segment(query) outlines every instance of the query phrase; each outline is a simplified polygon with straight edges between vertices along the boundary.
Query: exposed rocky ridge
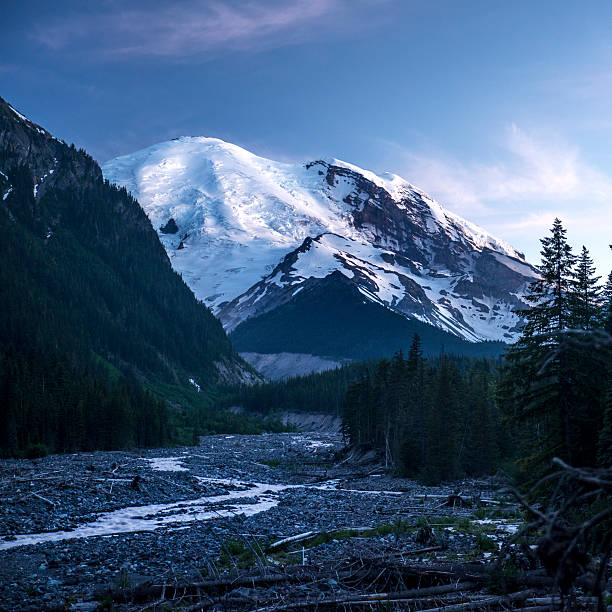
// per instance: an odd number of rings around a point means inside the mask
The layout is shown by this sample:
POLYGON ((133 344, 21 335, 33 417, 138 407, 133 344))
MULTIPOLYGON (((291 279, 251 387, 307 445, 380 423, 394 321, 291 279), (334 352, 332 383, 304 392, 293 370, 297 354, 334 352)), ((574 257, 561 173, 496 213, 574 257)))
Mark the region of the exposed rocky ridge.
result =
POLYGON ((54 137, 42 127, 36 124, 17 111, 0 97, 0 164, 5 174, 21 165, 27 165, 33 177, 33 197, 38 200, 51 188, 56 187, 61 189, 72 188, 81 191, 96 182, 102 181, 102 171, 96 162, 83 151, 79 151, 54 137))
POLYGON ((443 352, 484 357, 496 357, 508 346, 500 342, 472 342, 414 318, 407 317, 375 301, 366 298, 362 290, 349 278, 336 269, 323 278, 308 281, 300 291, 296 290, 291 300, 257 316, 242 322, 230 335, 233 344, 240 352, 275 353, 305 353, 335 360, 361 360, 388 357, 400 349, 408 351, 416 332, 420 337, 426 356, 436 356, 443 352))
POLYGON ((353 282, 366 299, 405 315, 447 330, 456 335, 472 341, 485 340, 490 338, 511 341, 520 327, 520 318, 511 311, 527 307, 519 297, 533 274, 532 269, 522 262, 515 260, 525 271, 516 271, 499 260, 500 254, 485 248, 478 252, 469 252, 464 256, 471 272, 454 265, 455 271, 434 269, 435 263, 426 261, 430 254, 426 249, 416 254, 417 260, 409 259, 403 253, 350 240, 331 234, 324 234, 313 238, 307 237, 302 245, 284 257, 274 270, 246 292, 220 308, 218 314, 229 331, 247 319, 259 316, 292 300, 301 290, 310 288, 326 277, 340 279, 339 274, 353 282), (326 262, 317 267, 311 260, 326 262))

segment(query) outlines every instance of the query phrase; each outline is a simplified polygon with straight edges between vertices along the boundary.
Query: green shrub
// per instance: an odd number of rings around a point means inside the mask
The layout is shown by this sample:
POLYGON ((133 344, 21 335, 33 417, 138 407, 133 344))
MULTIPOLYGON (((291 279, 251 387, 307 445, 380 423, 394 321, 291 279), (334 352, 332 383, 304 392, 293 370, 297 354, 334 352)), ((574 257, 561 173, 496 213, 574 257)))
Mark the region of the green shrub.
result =
POLYGON ((490 538, 480 531, 476 536, 476 543, 480 550, 484 552, 491 552, 497 550, 497 545, 494 540, 490 538))

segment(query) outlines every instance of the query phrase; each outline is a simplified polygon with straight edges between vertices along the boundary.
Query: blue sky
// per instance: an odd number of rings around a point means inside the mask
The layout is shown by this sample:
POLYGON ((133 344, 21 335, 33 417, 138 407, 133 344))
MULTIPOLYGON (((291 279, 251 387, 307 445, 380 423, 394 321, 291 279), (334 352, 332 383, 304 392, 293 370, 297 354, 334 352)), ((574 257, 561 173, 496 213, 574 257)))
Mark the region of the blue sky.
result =
POLYGON ((583 243, 590 249, 603 275, 612 268, 612 97, 612 2, 525 0, 180 0, 173 2, 68 1, 26 2, 3 8, 0 26, 0 95, 57 136, 82 147, 101 161, 180 135, 220 136, 259 154, 288 161, 334 156, 373 170, 395 172, 438 198, 447 208, 479 224, 524 251, 532 262, 539 261, 539 238, 547 233, 555 214, 563 219, 576 252, 583 243))

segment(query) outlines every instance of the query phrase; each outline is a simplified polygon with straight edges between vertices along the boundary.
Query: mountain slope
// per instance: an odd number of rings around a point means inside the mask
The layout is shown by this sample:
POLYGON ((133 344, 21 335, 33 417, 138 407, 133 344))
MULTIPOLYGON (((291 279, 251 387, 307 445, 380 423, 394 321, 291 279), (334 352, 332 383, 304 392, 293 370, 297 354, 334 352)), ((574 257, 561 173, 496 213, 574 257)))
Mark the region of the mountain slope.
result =
POLYGON ((526 306, 520 297, 536 273, 520 253, 502 241, 442 208, 437 202, 397 175, 378 175, 338 160, 318 160, 302 164, 285 164, 258 157, 234 145, 212 138, 178 138, 105 163, 104 176, 130 190, 139 200, 157 229, 174 266, 194 291, 219 315, 227 330, 233 330, 249 319, 252 326, 257 318, 293 300, 302 289, 318 283, 336 271, 352 282, 364 299, 409 319, 415 319, 471 342, 487 340, 513 341, 522 322, 513 310, 526 306))
MULTIPOLYGON (((59 141, 0 99, 0 254, 0 300, 3 309, 0 319, 0 354, 30 355, 28 369, 39 374, 25 377, 22 388, 3 392, 28 394, 39 383, 45 388, 45 370, 56 364, 69 364, 70 377, 86 376, 106 383, 126 376, 158 391, 163 385, 196 392, 189 379, 193 379, 207 395, 223 377, 238 381, 245 373, 218 320, 202 305, 172 268, 152 226, 137 202, 123 190, 105 183, 99 166, 86 154, 59 141)), ((10 358, 6 366, 22 361, 10 358)))
POLYGON ((434 356, 441 352, 488 357, 499 356, 505 345, 499 342, 471 343, 445 331, 412 318, 408 318, 365 298, 356 286, 339 272, 334 272, 320 282, 307 286, 292 300, 255 318, 249 319, 236 328, 230 335, 233 344, 240 351, 274 354, 284 351, 353 360, 373 359, 385 355, 389 356, 399 349, 408 350, 414 334, 419 334, 427 355, 434 356))

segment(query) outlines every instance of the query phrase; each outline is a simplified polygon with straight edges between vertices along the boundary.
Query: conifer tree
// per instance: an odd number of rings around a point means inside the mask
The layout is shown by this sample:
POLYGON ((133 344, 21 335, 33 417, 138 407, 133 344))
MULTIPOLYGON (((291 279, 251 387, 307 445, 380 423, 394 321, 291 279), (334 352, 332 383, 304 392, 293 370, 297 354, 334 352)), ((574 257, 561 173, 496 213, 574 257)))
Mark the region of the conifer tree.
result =
MULTIPOLYGON (((605 404, 603 420, 603 425, 599 434, 598 445, 598 464, 604 467, 612 467, 612 349, 610 349, 605 371, 606 375, 605 404)), ((612 336, 612 272, 610 272, 602 292, 602 301, 600 313, 600 318, 601 324, 605 331, 612 336)))
POLYGON ((609 360, 607 371, 609 377, 606 392, 606 403, 603 418, 603 425, 599 433, 598 440, 598 464, 603 467, 612 467, 612 384, 609 379, 612 378, 612 360, 609 360))
POLYGON ((457 478, 459 474, 459 456, 460 442, 459 438, 461 405, 458 371, 454 363, 450 362, 444 357, 437 372, 428 423, 426 454, 426 464, 423 469, 426 482, 436 484, 443 480, 448 480, 457 478))
POLYGON ((499 452, 497 422, 497 412, 495 402, 494 386, 486 362, 474 362, 467 374, 466 410, 460 455, 465 471, 477 475, 491 473, 494 469, 498 458, 499 452))
POLYGON ((525 298, 533 307, 520 312, 527 319, 521 338, 506 354, 506 366, 500 395, 508 415, 517 426, 517 434, 526 458, 524 467, 530 470, 536 466, 546 464, 553 455, 560 455, 571 462, 572 437, 569 402, 571 383, 571 364, 564 354, 555 352, 561 341, 562 334, 573 324, 575 302, 573 297, 574 267, 576 259, 566 239, 566 231, 557 217, 551 229, 551 235, 542 239, 541 264, 537 268, 541 277, 529 285, 529 293, 525 298), (547 355, 556 355, 547 361, 547 355))
MULTIPOLYGON (((414 361, 415 357, 411 355, 412 361, 404 359, 402 351, 398 351, 391 362, 389 386, 389 421, 391 428, 389 437, 389 449, 394 459, 400 455, 400 450, 405 434, 405 429, 408 423, 411 410, 411 401, 414 391, 414 378, 417 374, 418 365, 414 361)), ((414 341, 410 351, 414 349, 414 341)))
POLYGON ((601 277, 595 275, 595 266, 586 247, 584 245, 580 254, 577 259, 575 274, 572 284, 572 296, 574 301, 572 327, 574 327, 585 330, 591 329, 596 323, 597 316, 600 306, 600 299, 601 289, 598 284, 601 277))
POLYGON ((423 467, 425 463, 425 443, 427 423, 427 416, 425 392, 425 363, 422 350, 421 340, 418 334, 414 334, 407 358, 406 365, 408 381, 407 392, 400 446, 398 450, 401 468, 406 473, 417 474, 423 467))
POLYGON ((537 338, 536 342, 550 341, 552 334, 562 332, 571 326, 573 316, 571 299, 576 258, 567 242, 565 230, 560 219, 556 218, 551 229, 551 235, 542 239, 541 262, 537 269, 541 277, 530 284, 529 289, 530 293, 525 298, 533 307, 523 312, 527 320, 524 336, 530 339, 537 338))

